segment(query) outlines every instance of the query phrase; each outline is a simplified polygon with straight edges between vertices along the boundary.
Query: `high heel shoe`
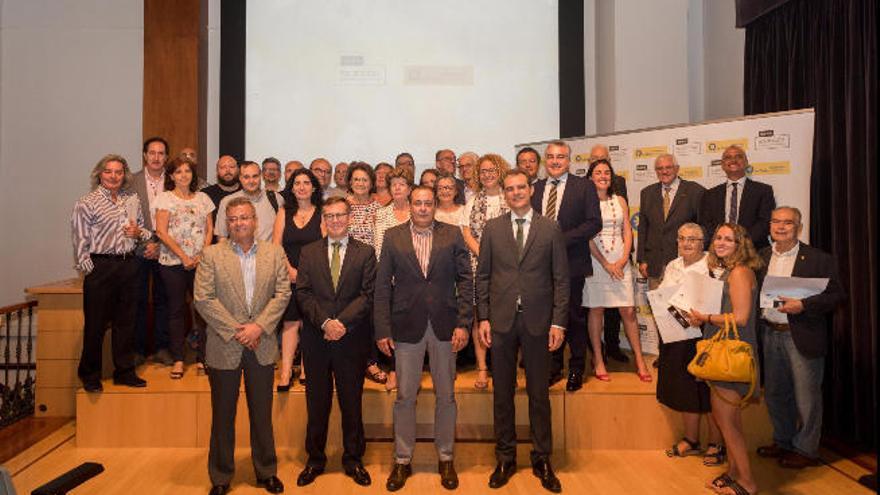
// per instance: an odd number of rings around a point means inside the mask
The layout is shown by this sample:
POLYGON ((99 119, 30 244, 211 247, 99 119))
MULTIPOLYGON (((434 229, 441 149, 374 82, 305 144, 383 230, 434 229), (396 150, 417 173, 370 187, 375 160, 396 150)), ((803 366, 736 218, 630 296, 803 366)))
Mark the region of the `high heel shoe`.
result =
POLYGON ((643 373, 637 372, 637 375, 642 382, 648 383, 653 381, 653 378, 650 372, 642 374, 643 373))
POLYGON ((485 390, 488 386, 488 368, 477 368, 477 377, 474 383, 474 388, 478 390, 485 390), (480 374, 485 372, 485 378, 481 380, 480 374))
POLYGON ((605 373, 597 373, 594 368, 593 372, 595 377, 599 380, 604 382, 608 382, 612 381, 610 376, 607 372, 605 373))
POLYGON ((292 380, 285 385, 283 385, 279 383, 276 387, 276 391, 280 393, 284 393, 289 392, 290 388, 291 388, 292 380))

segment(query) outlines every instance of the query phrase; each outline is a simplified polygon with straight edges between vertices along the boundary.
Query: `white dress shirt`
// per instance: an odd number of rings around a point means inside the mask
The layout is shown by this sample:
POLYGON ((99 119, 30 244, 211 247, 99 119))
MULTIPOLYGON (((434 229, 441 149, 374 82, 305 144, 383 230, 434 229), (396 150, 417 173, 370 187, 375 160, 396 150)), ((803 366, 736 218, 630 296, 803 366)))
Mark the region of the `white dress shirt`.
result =
POLYGON ((341 244, 339 249, 340 263, 339 267, 340 269, 340 275, 342 269, 349 240, 349 236, 347 235, 340 239, 333 239, 328 236, 327 240, 327 244, 328 266, 332 266, 333 248, 333 242, 340 242, 341 244))

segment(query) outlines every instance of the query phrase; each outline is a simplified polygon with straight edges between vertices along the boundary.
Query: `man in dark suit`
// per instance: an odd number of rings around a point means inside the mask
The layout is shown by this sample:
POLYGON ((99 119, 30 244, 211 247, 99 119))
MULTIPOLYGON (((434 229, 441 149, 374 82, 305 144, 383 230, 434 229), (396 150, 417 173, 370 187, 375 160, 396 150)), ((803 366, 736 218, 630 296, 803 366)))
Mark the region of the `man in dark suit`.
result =
MULTIPOLYGON (((567 389, 572 392, 582 387, 588 342, 584 311, 581 305, 585 277, 592 275, 592 266, 588 243, 602 228, 602 221, 598 198, 593 181, 570 174, 570 147, 561 140, 549 144, 545 151, 545 168, 549 176, 534 184, 534 193, 531 198, 531 207, 537 212, 548 218, 557 222, 564 236, 570 272, 569 329, 565 337, 570 349, 569 371, 567 389)), ((550 371, 550 384, 562 379, 563 348, 561 347, 553 353, 550 371)))
MULTIPOLYGON (((494 387, 494 414, 497 465, 490 478, 489 485, 493 489, 505 485, 516 468, 516 444, 514 398, 517 381, 516 357, 518 348, 522 351, 529 405, 529 418, 532 443, 531 461, 533 472, 547 489, 556 493, 561 492, 561 485, 550 464, 552 448, 551 417, 548 382, 550 370, 550 353, 560 348, 563 341, 569 312, 569 287, 568 256, 563 235, 556 223, 536 213, 529 204, 533 190, 525 173, 513 170, 503 181, 504 196, 512 212, 491 220, 486 224, 481 241, 477 275, 477 298, 480 339, 491 352, 494 387)), ((561 153, 564 148, 554 147, 553 154, 561 153)))
POLYGON ((305 444, 309 459, 297 479, 297 486, 308 485, 325 470, 327 458, 325 452, 335 379, 336 393, 341 413, 343 444, 342 462, 345 473, 361 486, 371 485, 371 478, 361 462, 366 447, 362 417, 362 397, 365 369, 372 343, 369 321, 373 292, 376 265, 374 248, 349 236, 350 206, 343 197, 330 197, 323 206, 322 217, 327 229, 327 237, 303 247, 297 277, 296 299, 305 318, 302 333, 303 359, 307 378, 306 399, 308 419, 305 444))
POLYGON ((822 293, 801 299, 781 297, 774 307, 762 309, 765 400, 773 427, 773 444, 757 448, 761 457, 776 457, 782 467, 801 468, 818 464, 818 449, 822 427, 824 358, 828 350, 827 317, 845 297, 838 275, 834 257, 797 240, 802 230, 800 211, 792 207, 780 207, 773 210, 770 222, 770 233, 773 244, 760 252, 766 267, 758 274, 761 286, 766 276, 828 278, 828 285, 822 293))
MULTIPOLYGON (((628 362, 628 358, 620 349, 620 338, 621 318, 620 313, 618 308, 606 308, 603 314, 604 318, 603 325, 605 352, 606 357, 609 357, 621 362, 628 362)), ((629 205, 626 180, 623 176, 614 173, 612 177, 611 188, 613 193, 624 198, 629 205)), ((589 159, 591 165, 598 160, 603 159, 611 163, 608 147, 603 144, 596 144, 591 149, 589 159)))
POLYGON ((230 239, 206 248, 197 269, 194 288, 195 307, 207 323, 206 363, 209 367, 212 417, 208 465, 212 488, 209 495, 225 495, 234 474, 235 415, 243 374, 250 422, 251 456, 258 484, 271 493, 283 493, 283 485, 277 477, 277 463, 272 424, 272 413, 274 365, 277 355, 276 327, 287 305, 291 294, 285 253, 280 246, 255 239, 257 220, 254 205, 245 198, 237 198, 226 205, 226 219, 230 239))
POLYGON ((416 401, 426 351, 429 357, 431 377, 435 394, 434 438, 439 460, 438 468, 443 488, 454 489, 459 485, 453 462, 453 451, 457 410, 454 394, 456 355, 467 343, 472 321, 473 282, 468 252, 459 228, 442 222, 433 221, 436 204, 434 189, 418 186, 410 194, 411 220, 386 231, 381 252, 375 291, 374 324, 377 345, 384 354, 391 356, 393 349, 398 380, 397 398, 394 405, 395 461, 385 487, 391 492, 403 487, 412 472, 411 465, 416 436, 416 401))
POLYGON ((679 227, 688 222, 698 223, 699 209, 705 188, 698 183, 682 179, 678 176, 679 166, 674 156, 670 154, 662 154, 655 159, 654 167, 658 182, 642 189, 640 196, 640 208, 638 230, 637 260, 641 276, 647 278, 650 290, 658 286, 667 263, 678 256, 677 236, 679 227))
POLYGON ((726 222, 739 224, 746 229, 754 245, 758 249, 770 245, 768 240, 770 215, 776 204, 772 186, 746 178, 746 170, 748 166, 748 159, 743 149, 737 145, 731 145, 724 150, 721 159, 721 165, 727 177, 725 182, 708 190, 704 195, 701 205, 700 222, 704 229, 706 246, 711 243, 717 226, 726 222))

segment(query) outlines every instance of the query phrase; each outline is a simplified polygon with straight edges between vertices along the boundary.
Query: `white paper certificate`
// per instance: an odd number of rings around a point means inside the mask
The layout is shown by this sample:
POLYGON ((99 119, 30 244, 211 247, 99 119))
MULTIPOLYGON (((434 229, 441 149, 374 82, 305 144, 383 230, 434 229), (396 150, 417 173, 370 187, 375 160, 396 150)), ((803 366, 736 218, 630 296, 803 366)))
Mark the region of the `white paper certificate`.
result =
POLYGON ((784 277, 767 275, 764 280, 760 295, 760 308, 773 308, 773 301, 782 296, 801 299, 822 293, 826 289, 829 279, 822 278, 784 277))
POLYGON ((670 298, 669 303, 687 311, 694 309, 704 314, 719 314, 721 310, 721 304, 724 282, 693 271, 687 271, 678 291, 670 298))
POLYGON ((697 327, 689 327, 685 328, 672 316, 668 310, 670 305, 669 300, 680 288, 680 285, 675 285, 646 292, 648 299, 655 322, 663 343, 668 343, 702 337, 701 329, 697 327))

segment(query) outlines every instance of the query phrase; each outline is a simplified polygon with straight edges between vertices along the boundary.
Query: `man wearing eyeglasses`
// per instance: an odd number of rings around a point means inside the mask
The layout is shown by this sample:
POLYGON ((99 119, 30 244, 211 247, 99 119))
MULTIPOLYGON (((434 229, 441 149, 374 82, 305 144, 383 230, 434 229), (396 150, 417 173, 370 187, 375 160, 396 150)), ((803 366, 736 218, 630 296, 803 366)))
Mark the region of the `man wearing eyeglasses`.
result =
POLYGON ((678 256, 677 234, 680 226, 689 222, 698 223, 699 211, 705 188, 700 184, 680 178, 679 173, 680 168, 675 157, 670 154, 662 154, 655 159, 654 167, 658 182, 643 188, 640 194, 640 209, 638 227, 637 260, 641 276, 648 279, 649 289, 658 288, 665 266, 678 256))
POLYGON ((366 447, 362 417, 362 396, 364 379, 372 343, 370 321, 377 258, 372 247, 349 236, 350 204, 343 197, 330 197, 324 205, 321 213, 328 236, 303 248, 298 269, 296 297, 304 317, 304 325, 301 335, 307 387, 306 402, 308 417, 305 444, 308 460, 297 479, 297 486, 309 485, 325 470, 327 459, 325 451, 334 384, 341 414, 343 451, 342 462, 344 472, 361 486, 371 485, 371 478, 361 462, 366 447))
POLYGON ((310 164, 309 169, 311 170, 318 180, 322 189, 323 197, 325 200, 334 195, 330 188, 331 181, 333 177, 332 167, 329 161, 324 158, 315 158, 310 164))
POLYGON ((749 163, 745 152, 741 146, 733 144, 725 149, 721 157, 721 166, 727 177, 724 182, 706 191, 702 199, 700 223, 704 228, 707 246, 718 225, 726 222, 739 224, 746 229, 756 249, 768 246, 769 224, 771 213, 776 205, 772 186, 747 178, 749 163))
POLYGON ((283 207, 284 201, 280 193, 261 188, 261 170, 259 164, 251 161, 246 161, 241 164, 239 179, 242 189, 227 196, 222 199, 219 206, 215 223, 215 233, 218 238, 222 238, 228 236, 226 217, 226 207, 232 200, 242 197, 246 198, 253 203, 257 216, 256 238, 263 241, 271 240, 275 218, 279 207, 283 207))
POLYGON ((224 220, 229 234, 229 239, 206 248, 197 269, 194 290, 195 307, 207 323, 206 361, 211 392, 212 421, 208 465, 212 486, 210 495, 222 495, 227 492, 234 474, 235 414, 243 374, 250 420, 251 456, 258 485, 272 493, 282 493, 284 488, 277 476, 277 463, 272 424, 272 412, 274 365, 277 355, 276 327, 291 296, 286 255, 280 246, 257 239, 255 233, 259 222, 255 205, 246 197, 237 197, 226 203, 224 220))

